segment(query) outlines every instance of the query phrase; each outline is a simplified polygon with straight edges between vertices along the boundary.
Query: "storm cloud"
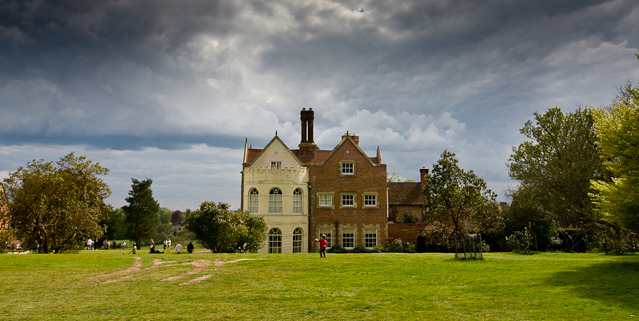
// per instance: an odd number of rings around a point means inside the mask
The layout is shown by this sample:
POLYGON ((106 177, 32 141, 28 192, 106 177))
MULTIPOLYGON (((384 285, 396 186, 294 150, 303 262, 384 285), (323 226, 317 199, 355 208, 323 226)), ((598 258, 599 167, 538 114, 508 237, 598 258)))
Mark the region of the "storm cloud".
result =
POLYGON ((277 133, 291 149, 299 143, 299 112, 303 107, 315 110, 315 138, 321 148, 332 149, 346 131, 359 133, 363 149, 371 155, 379 145, 388 170, 413 179, 421 166, 431 167, 445 148, 457 153, 462 167, 475 170, 500 196, 511 183, 505 166, 511 147, 524 141, 518 130, 534 112, 557 106, 567 111, 588 105, 597 106, 609 104, 617 86, 639 79, 639 62, 635 58, 639 45, 639 5, 634 1, 288 1, 0 1, 0 171, 6 175, 32 159, 55 159, 74 150, 111 169, 108 180, 114 192, 109 201, 121 207, 133 177, 154 179, 153 189, 161 205, 174 209, 193 208, 204 200, 223 201, 238 207, 242 150, 246 138, 256 147, 262 147, 277 133))

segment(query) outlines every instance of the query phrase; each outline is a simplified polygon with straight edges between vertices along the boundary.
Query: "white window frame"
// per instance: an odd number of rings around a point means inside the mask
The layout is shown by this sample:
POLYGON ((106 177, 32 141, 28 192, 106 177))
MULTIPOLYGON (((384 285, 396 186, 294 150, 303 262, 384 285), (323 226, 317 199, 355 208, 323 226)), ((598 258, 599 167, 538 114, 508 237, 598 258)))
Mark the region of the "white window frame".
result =
POLYGON ((355 176, 356 170, 356 162, 354 161, 341 161, 339 162, 340 170, 340 175, 343 176, 355 176))
POLYGON ((271 161, 271 167, 269 168, 274 169, 281 169, 281 161, 271 161))
POLYGON ((353 208, 357 208, 357 193, 351 192, 346 192, 344 193, 340 193, 340 208, 346 208, 344 209, 353 208))
POLYGON ((364 243, 366 248, 371 249, 378 244, 377 241, 377 229, 372 228, 369 228, 365 229, 364 239, 364 243))
POLYGON ((259 212, 259 191, 255 188, 251 188, 249 192, 249 212, 252 214, 258 214, 259 212))
POLYGON ((363 193, 363 207, 366 208, 377 208, 378 206, 378 194, 376 193, 363 193))
POLYGON ((283 201, 282 200, 282 194, 283 196, 281 189, 277 188, 272 188, 269 192, 269 214, 282 214, 282 209, 283 211, 282 205, 283 201))
POLYGON ((343 228, 342 231, 342 246, 347 249, 354 249, 355 239, 354 229, 352 228, 343 228))
POLYGON ((303 192, 301 188, 298 188, 294 190, 293 195, 293 214, 302 214, 303 212, 303 192))
POLYGON ((278 228, 273 228, 269 230, 268 241, 268 253, 282 253, 282 233, 280 229, 278 228))
POLYGON ((299 227, 294 230, 293 235, 293 253, 302 253, 303 239, 303 232, 302 228, 299 227))
POLYGON ((323 208, 332 208, 333 206, 333 193, 318 193, 318 207, 323 208))

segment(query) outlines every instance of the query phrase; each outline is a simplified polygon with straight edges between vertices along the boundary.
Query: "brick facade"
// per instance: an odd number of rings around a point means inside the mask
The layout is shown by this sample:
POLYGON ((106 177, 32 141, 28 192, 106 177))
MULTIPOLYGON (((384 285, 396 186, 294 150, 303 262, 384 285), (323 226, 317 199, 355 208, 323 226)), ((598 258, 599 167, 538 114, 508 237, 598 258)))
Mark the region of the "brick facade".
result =
MULTIPOLYGON (((377 158, 371 159, 359 148, 357 136, 347 134, 329 156, 321 164, 308 164, 309 172, 311 204, 311 238, 317 238, 326 231, 331 231, 331 244, 339 244, 349 249, 356 247, 365 247, 372 248, 372 234, 375 234, 375 245, 385 244, 387 236, 387 210, 386 165, 377 163, 377 158), (345 163, 353 164, 353 174, 343 174, 341 166, 345 163), (321 195, 330 195, 330 204, 320 204, 321 195), (352 234, 352 242, 348 240, 345 245, 344 234, 352 234), (352 197, 352 204, 344 205, 343 196, 348 198, 347 203, 352 197), (375 199, 375 205, 365 203, 370 203, 375 199), (367 233, 369 237, 367 245, 367 233)), ((318 251, 318 245, 314 243, 310 251, 318 251)))

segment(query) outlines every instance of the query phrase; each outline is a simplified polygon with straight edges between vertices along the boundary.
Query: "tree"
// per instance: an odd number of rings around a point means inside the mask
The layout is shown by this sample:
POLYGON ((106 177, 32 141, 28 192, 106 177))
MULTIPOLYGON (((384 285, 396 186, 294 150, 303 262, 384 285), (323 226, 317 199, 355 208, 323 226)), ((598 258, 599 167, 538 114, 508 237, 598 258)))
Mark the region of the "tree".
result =
POLYGON ((609 108, 601 108, 594 110, 596 120, 595 125, 598 135, 598 144, 604 164, 612 174, 612 179, 601 179, 593 180, 592 185, 595 191, 592 195, 598 212, 619 225, 636 233, 639 232, 639 174, 639 89, 626 86, 626 95, 621 95, 617 102, 609 108))
POLYGON ((197 239, 206 247, 215 253, 232 252, 238 249, 238 247, 248 250, 255 251, 260 248, 266 236, 266 225, 263 218, 252 215, 247 212, 238 211, 234 212, 229 211, 229 205, 225 203, 203 202, 200 206, 199 210, 193 211, 186 219, 186 228, 194 233, 197 239))
POLYGON ((452 227, 453 232, 459 235, 471 232, 478 232, 492 234, 500 232, 504 225, 499 205, 496 199, 497 195, 487 188, 486 183, 471 170, 467 172, 459 167, 455 154, 445 150, 441 155, 441 159, 434 165, 431 173, 427 178, 427 185, 423 188, 428 197, 429 201, 427 205, 429 214, 432 220, 448 224, 452 227))
POLYGON ((129 204, 123 207, 126 216, 127 230, 126 235, 130 240, 134 240, 139 250, 142 239, 149 239, 155 237, 158 225, 160 225, 158 214, 160 207, 157 201, 153 199, 152 191, 150 188, 152 183, 152 179, 146 179, 142 181, 132 178, 132 188, 126 200, 129 204))
POLYGON ((121 208, 110 211, 109 215, 100 223, 106 228, 106 231, 104 237, 108 239, 120 239, 124 238, 127 229, 126 220, 126 215, 123 209, 121 208))
POLYGON ((107 175, 108 169, 93 163, 84 156, 76 157, 74 153, 70 153, 55 163, 42 160, 33 160, 25 167, 21 167, 4 180, 4 190, 11 223, 18 239, 24 239, 29 247, 38 247, 41 252, 48 253, 76 252, 82 249, 87 239, 99 237, 105 232, 99 222, 108 216, 110 209, 103 201, 110 195, 109 186, 97 175, 107 175))
POLYGON ((507 165, 510 177, 520 181, 519 189, 526 191, 519 196, 530 197, 529 205, 543 210, 539 212, 550 215, 556 227, 566 231, 570 230, 584 233, 597 231, 605 222, 594 212, 592 203, 588 196, 591 191, 590 180, 603 177, 606 173, 597 148, 593 112, 589 109, 578 109, 572 113, 564 114, 560 108, 551 108, 543 114, 535 112, 535 122, 528 120, 520 131, 530 140, 515 147, 507 165))
POLYGON ((171 221, 172 225, 181 225, 183 221, 182 211, 177 210, 173 212, 171 216, 171 221))

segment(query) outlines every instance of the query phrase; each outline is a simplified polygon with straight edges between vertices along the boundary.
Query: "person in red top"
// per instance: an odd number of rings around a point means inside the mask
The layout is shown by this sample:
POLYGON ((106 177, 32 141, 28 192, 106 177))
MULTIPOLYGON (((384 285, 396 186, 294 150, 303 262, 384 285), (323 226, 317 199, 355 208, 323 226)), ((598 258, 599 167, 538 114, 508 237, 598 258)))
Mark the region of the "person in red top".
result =
POLYGON ((320 258, 322 257, 326 258, 326 250, 327 244, 326 235, 324 234, 322 234, 320 239, 315 239, 315 241, 319 242, 320 248, 320 258))

